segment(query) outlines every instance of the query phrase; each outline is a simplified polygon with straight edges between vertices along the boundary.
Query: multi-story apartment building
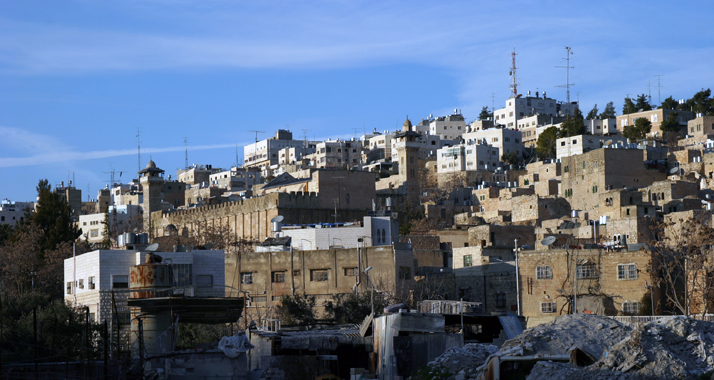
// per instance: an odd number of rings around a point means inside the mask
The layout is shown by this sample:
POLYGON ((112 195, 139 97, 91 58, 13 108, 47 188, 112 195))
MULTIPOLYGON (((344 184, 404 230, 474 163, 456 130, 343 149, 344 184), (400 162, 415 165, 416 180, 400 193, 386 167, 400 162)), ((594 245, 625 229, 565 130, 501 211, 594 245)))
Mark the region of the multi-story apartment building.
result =
POLYGON ((191 185, 200 185, 204 183, 209 183, 211 175, 223 171, 221 168, 215 168, 210 165, 196 165, 194 164, 188 168, 184 169, 177 170, 177 175, 178 181, 191 185))
POLYGON ((259 171, 252 171, 247 168, 233 167, 229 170, 216 173, 210 175, 209 180, 210 187, 216 187, 230 191, 247 191, 257 184, 261 183, 261 176, 259 171))
POLYGON ((279 164, 279 151, 288 147, 298 147, 315 148, 317 142, 304 140, 294 140, 292 132, 288 130, 279 129, 275 136, 255 143, 244 146, 244 166, 254 168, 258 168, 262 171, 264 176, 270 171, 272 166, 279 164))
POLYGON ((575 136, 560 138, 556 140, 556 158, 560 159, 574 155, 578 155, 597 149, 601 148, 607 144, 627 144, 627 139, 621 136, 576 135, 578 136, 575 136))
POLYGON ((454 110, 454 114, 447 116, 437 117, 429 121, 429 135, 437 135, 446 140, 457 140, 466 130, 466 125, 464 117, 458 110, 454 110))
POLYGON ((312 155, 315 168, 342 168, 346 169, 361 166, 362 152, 362 143, 355 141, 327 141, 316 144, 316 152, 312 155))
POLYGON ((499 152, 499 148, 486 144, 474 143, 472 144, 462 144, 451 147, 445 147, 437 151, 437 173, 444 174, 455 173, 468 170, 492 170, 497 167, 500 160, 499 152))
POLYGON ((107 213, 97 213, 84 215, 80 215, 79 219, 78 226, 82 231, 82 238, 93 244, 100 243, 105 239, 105 228, 113 238, 124 232, 131 231, 133 228, 142 224, 141 213, 141 205, 117 205, 108 207, 107 213), (108 215, 108 226, 103 225, 108 215))
POLYGON ((22 220, 24 216, 26 209, 33 210, 35 205, 31 202, 12 202, 7 199, 3 199, 0 203, 0 224, 5 224, 14 225, 22 220))
POLYGON ((610 135, 618 133, 616 119, 598 119, 584 120, 586 130, 589 134, 596 135, 610 135))
POLYGON ((488 129, 465 133, 463 137, 467 144, 484 143, 499 149, 499 160, 503 155, 514 152, 519 156, 522 155, 523 150, 522 137, 521 131, 505 128, 492 128, 488 129))
POLYGON ((626 126, 634 125, 635 121, 640 118, 646 118, 652 123, 651 132, 653 133, 657 132, 661 136, 662 132, 660 128, 661 125, 671 113, 676 112, 677 116, 677 120, 682 127, 687 126, 688 121, 694 118, 694 114, 690 111, 686 111, 666 109, 655 109, 653 110, 638 112, 616 116, 617 129, 621 134, 626 126))
POLYGON ((504 108, 500 109, 494 111, 494 123, 512 129, 517 129, 519 120, 525 117, 539 114, 546 116, 564 116, 571 115, 577 106, 577 101, 569 105, 565 103, 559 102, 552 98, 547 98, 544 90, 542 98, 537 91, 535 97, 530 96, 530 90, 527 96, 523 97, 519 96, 507 100, 504 108))

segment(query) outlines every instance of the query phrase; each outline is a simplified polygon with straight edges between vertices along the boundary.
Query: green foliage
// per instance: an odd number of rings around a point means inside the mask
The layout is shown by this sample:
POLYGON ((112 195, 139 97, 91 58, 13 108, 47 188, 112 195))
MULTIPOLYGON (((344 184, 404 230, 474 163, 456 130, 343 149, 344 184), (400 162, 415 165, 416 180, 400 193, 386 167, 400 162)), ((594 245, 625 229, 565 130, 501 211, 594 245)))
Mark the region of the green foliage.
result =
POLYGON ((281 301, 275 308, 275 312, 277 317, 282 320, 283 324, 288 325, 309 325, 315 322, 314 308, 316 303, 315 297, 304 294, 298 294, 294 295, 285 295, 281 297, 281 301))
POLYGON ((696 113, 701 113, 705 115, 714 115, 714 101, 711 97, 711 89, 705 89, 707 90, 702 89, 702 90, 696 93, 692 98, 687 101, 687 107, 696 113))
POLYGON ((575 136, 585 134, 586 130, 584 124, 582 112, 576 108, 572 116, 562 123, 557 135, 558 138, 575 136))
POLYGON ((676 132, 680 130, 681 126, 678 120, 677 121, 678 113, 676 112, 671 112, 664 121, 660 124, 660 129, 665 132, 676 132))
POLYGON ((80 235, 77 228, 72 220, 72 211, 66 200, 64 200, 60 194, 52 191, 47 179, 39 181, 37 188, 38 198, 36 209, 34 213, 26 213, 25 222, 23 226, 27 224, 32 224, 41 228, 44 234, 40 243, 44 250, 54 249, 60 243, 73 241, 80 235))
POLYGON ((631 98, 627 97, 624 100, 623 108, 622 113, 623 115, 626 114, 634 113, 638 110, 631 98))
POLYGON ((479 115, 479 120, 487 120, 492 117, 492 113, 488 111, 488 107, 487 106, 483 106, 481 111, 479 115))
POLYGON ((230 331, 228 326, 224 324, 205 324, 179 323, 179 331, 177 344, 177 348, 186 349, 191 349, 195 348, 201 344, 214 343, 219 341, 224 336, 230 336, 230 331))
POLYGON ((612 102, 608 102, 606 106, 604 111, 600 114, 600 119, 611 119, 616 117, 616 113, 614 103, 612 102))
POLYGON ((548 158, 555 157, 556 151, 556 144, 558 129, 554 126, 553 126, 546 129, 540 134, 536 143, 536 153, 539 158, 548 158))
POLYGON ((518 165, 521 163, 522 159, 515 151, 511 151, 511 152, 504 154, 501 158, 502 161, 508 164, 513 165, 518 165))
MULTIPOLYGON (((372 304, 371 303, 371 289, 361 293, 352 293, 335 295, 332 300, 328 301, 325 307, 325 311, 328 318, 339 324, 352 324, 361 323, 367 315, 371 313, 372 304)), ((379 315, 378 311, 385 307, 385 302, 381 293, 374 292, 374 302, 375 314, 379 315)))
POLYGON ((635 106, 637 111, 641 110, 643 111, 647 111, 652 110, 652 107, 648 101, 648 97, 644 94, 640 94, 636 99, 636 101, 635 106))
POLYGON ((625 126, 623 132, 623 136, 627 138, 632 142, 635 142, 644 139, 651 130, 652 123, 648 119, 644 118, 636 118, 634 126, 625 126))
POLYGON ((594 105, 594 106, 589 112, 586 117, 587 120, 591 120, 596 119, 598 115, 598 111, 597 104, 594 105))
POLYGON ((658 108, 661 109, 669 109, 673 110, 678 108, 678 102, 671 96, 667 98, 666 98, 658 108))

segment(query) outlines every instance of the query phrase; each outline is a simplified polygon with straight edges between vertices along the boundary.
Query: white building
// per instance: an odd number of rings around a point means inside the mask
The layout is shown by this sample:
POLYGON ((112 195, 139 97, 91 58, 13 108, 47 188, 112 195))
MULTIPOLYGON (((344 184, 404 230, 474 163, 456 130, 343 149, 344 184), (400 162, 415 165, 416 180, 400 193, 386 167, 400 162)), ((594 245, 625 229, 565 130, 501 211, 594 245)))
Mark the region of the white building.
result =
POLYGON ((514 152, 520 157, 522 155, 524 148, 522 142, 522 134, 519 130, 504 128, 491 128, 488 129, 465 133, 463 138, 467 144, 487 144, 493 147, 498 148, 499 152, 498 157, 499 161, 506 154, 514 152))
POLYGON ((288 147, 302 147, 314 149, 317 142, 304 140, 293 140, 292 132, 288 130, 279 129, 275 136, 255 143, 244 146, 244 166, 257 168, 261 169, 263 176, 267 176, 272 166, 279 164, 279 151, 288 147))
POLYGON ((600 119, 584 120, 586 131, 593 135, 603 135, 618 134, 619 132, 617 128, 616 119, 600 119))
POLYGON ((447 116, 437 117, 431 120, 429 124, 429 135, 437 135, 446 140, 457 140, 466 130, 466 125, 464 117, 456 110, 454 110, 454 114, 447 116))
POLYGON ((251 171, 246 168, 233 167, 229 170, 218 172, 210 175, 209 179, 210 185, 232 191, 246 191, 252 188, 253 185, 261 183, 261 177, 260 172, 251 171))
POLYGON ((292 246, 298 249, 305 250, 328 249, 334 246, 345 248, 351 248, 390 245, 399 242, 399 232, 396 220, 389 216, 381 217, 365 216, 362 223, 341 223, 337 226, 326 224, 292 226, 290 225, 283 226, 280 236, 292 237, 292 246))
MULTIPOLYGON (((97 250, 64 260, 65 301, 74 306, 88 306, 91 319, 99 323, 105 320, 112 324, 112 292, 114 292, 119 322, 128 323, 130 314, 127 302, 128 297, 130 268, 144 262, 144 253, 130 250, 97 250)), ((174 294, 180 293, 186 296, 200 296, 225 297, 225 265, 224 250, 196 250, 188 252, 159 252, 155 253, 163 258, 163 262, 172 267, 173 275, 174 294)))
POLYGON ((601 148, 606 145, 621 143, 622 144, 627 144, 627 139, 621 136, 608 136, 586 135, 575 136, 556 139, 556 158, 558 159, 575 155, 579 155, 593 150, 601 148))
POLYGON ((5 224, 14 225, 22 220, 23 220, 25 211, 27 209, 34 210, 34 202, 12 202, 7 199, 3 199, 0 203, 0 224, 5 224))
MULTIPOLYGON (((109 225, 109 232, 112 233, 116 220, 116 230, 117 236, 122 233, 131 230, 130 222, 134 219, 139 224, 141 219, 141 211, 142 207, 139 205, 117 205, 108 207, 109 225), (116 215, 113 213, 116 208, 116 215)), ((82 230, 82 239, 86 238, 89 243, 100 243, 104 238, 105 226, 103 224, 107 215, 103 213, 79 215, 78 227, 82 230)))
POLYGON ((462 171, 485 170, 494 170, 498 165, 500 160, 499 149, 487 144, 481 144, 473 143, 471 144, 463 144, 452 147, 446 147, 438 150, 437 155, 437 173, 444 174, 454 173, 462 171))
POLYGON ((544 91, 542 98, 537 91, 535 97, 530 96, 530 90, 527 96, 523 97, 519 96, 507 100, 504 108, 500 109, 494 111, 494 123, 512 129, 518 129, 518 121, 522 118, 539 114, 547 116, 565 116, 572 113, 578 105, 574 104, 567 104, 558 102, 554 99, 546 97, 546 93, 544 91))

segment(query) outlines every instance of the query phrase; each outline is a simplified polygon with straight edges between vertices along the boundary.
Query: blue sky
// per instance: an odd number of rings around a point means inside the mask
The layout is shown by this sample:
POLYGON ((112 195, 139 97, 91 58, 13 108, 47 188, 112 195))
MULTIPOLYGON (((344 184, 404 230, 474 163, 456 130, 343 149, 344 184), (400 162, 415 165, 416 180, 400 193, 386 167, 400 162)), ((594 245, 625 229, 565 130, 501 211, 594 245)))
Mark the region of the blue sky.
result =
POLYGON ((34 200, 37 181, 46 178, 54 185, 73 177, 85 200, 108 182, 113 168, 124 182, 137 176, 137 128, 140 132, 142 168, 150 157, 170 175, 184 166, 184 137, 187 141, 189 162, 225 167, 235 163, 235 151, 256 138, 250 130, 266 131, 257 137, 266 138, 280 128, 291 129, 297 138, 349 138, 368 130, 395 130, 407 115, 413 120, 461 109, 468 121, 476 118, 482 106, 501 107, 509 95, 510 53, 516 48, 520 92, 546 90, 549 96, 565 100, 565 71, 554 66, 564 66, 565 46, 572 47, 571 96, 585 111, 613 100, 619 113, 624 96, 651 92, 654 103, 658 102, 657 76, 661 75, 661 97, 687 98, 714 83, 714 30, 711 26, 714 1, 671 2, 459 1, 320 1, 299 2, 265 1, 155 0, 102 2, 86 0, 48 1, 0 1, 0 197, 20 201, 34 200))

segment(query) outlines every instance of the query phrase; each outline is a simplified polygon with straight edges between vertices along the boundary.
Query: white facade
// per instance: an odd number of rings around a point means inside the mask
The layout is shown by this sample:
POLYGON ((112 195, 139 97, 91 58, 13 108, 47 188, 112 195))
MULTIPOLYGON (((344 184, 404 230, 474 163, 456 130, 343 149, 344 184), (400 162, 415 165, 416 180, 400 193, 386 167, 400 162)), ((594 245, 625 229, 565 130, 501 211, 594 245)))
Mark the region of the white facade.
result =
POLYGON ((23 219, 24 217, 25 210, 29 208, 30 210, 34 210, 34 203, 30 202, 12 202, 7 199, 3 199, 0 203, 0 224, 5 224, 14 225, 23 219))
POLYGON ((292 246, 296 249, 305 250, 328 249, 333 246, 339 246, 345 248, 351 248, 390 245, 398 241, 399 232, 396 221, 390 217, 376 217, 366 216, 363 220, 363 226, 358 223, 345 223, 337 228, 326 225, 300 226, 284 226, 280 235, 292 237, 292 246), (364 240, 360 243, 358 239, 364 240))
POLYGON ((615 134, 619 133, 617 128, 616 119, 602 119, 584 120, 586 131, 593 135, 600 135, 615 134))
MULTIPOLYGON (((130 267, 144 262, 144 253, 126 250, 97 250, 64 260, 64 297, 66 302, 74 306, 89 306, 91 316, 96 323, 105 320, 112 322, 112 290, 117 301, 117 308, 123 322, 127 322, 129 311, 126 302, 128 294, 130 267)), ((225 296, 225 265, 224 250, 198 250, 189 252, 157 252, 163 259, 165 263, 170 262, 174 272, 174 286, 194 290, 182 293, 187 295, 221 297, 225 296), (207 281, 209 275, 214 287, 203 287, 199 286, 207 281)))
POLYGON ((454 173, 462 171, 483 170, 493 170, 498 166, 500 159, 498 148, 485 144, 473 144, 463 145, 464 144, 451 147, 446 147, 438 150, 437 157, 437 173, 444 174, 454 173))
POLYGON ((556 140, 556 158, 559 159, 570 156, 582 154, 590 151, 601 148, 605 145, 621 143, 622 144, 627 144, 627 139, 620 136, 607 136, 585 135, 560 138, 556 140))
POLYGON ((233 167, 231 170, 223 171, 210 175, 209 179, 210 185, 235 191, 246 190, 252 188, 252 186, 261 182, 261 176, 259 172, 250 171, 244 168, 233 167))
POLYGON ((514 151, 518 156, 522 155, 524 148, 522 142, 522 135, 521 131, 505 128, 491 128, 483 130, 471 132, 464 134, 463 137, 467 144, 487 144, 498 149, 499 153, 498 157, 500 162, 501 157, 506 154, 514 151))
POLYGON ((530 90, 527 96, 523 97, 510 98, 505 102, 505 107, 494 111, 494 124, 501 125, 511 129, 517 129, 519 120, 525 117, 536 115, 553 116, 564 116, 571 115, 577 106, 576 104, 569 105, 564 103, 560 103, 551 98, 547 98, 544 91, 542 98, 537 91, 535 97, 530 96, 530 90))
POLYGON ((293 140, 292 132, 285 130, 279 129, 275 136, 255 143, 244 146, 244 166, 260 168, 264 176, 267 176, 272 166, 279 164, 279 151, 288 147, 296 147, 315 148, 317 142, 304 140, 293 140))
MULTIPOLYGON (((86 238, 91 243, 100 243, 104 238, 104 232, 105 228, 104 223, 106 215, 105 213, 79 215, 78 227, 82 230, 82 239, 86 238)), ((118 205, 108 207, 109 219, 109 230, 111 234, 115 219, 113 210, 116 208, 117 235, 127 231, 130 219, 141 217, 141 205, 118 205)))
POLYGON ((463 116, 455 110, 454 114, 448 116, 438 117, 430 121, 429 126, 429 135, 437 135, 446 140, 457 140, 466 130, 466 124, 463 116))

